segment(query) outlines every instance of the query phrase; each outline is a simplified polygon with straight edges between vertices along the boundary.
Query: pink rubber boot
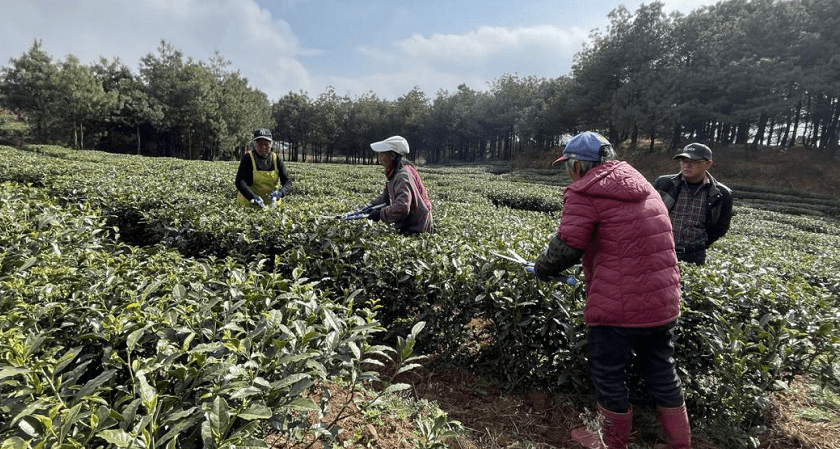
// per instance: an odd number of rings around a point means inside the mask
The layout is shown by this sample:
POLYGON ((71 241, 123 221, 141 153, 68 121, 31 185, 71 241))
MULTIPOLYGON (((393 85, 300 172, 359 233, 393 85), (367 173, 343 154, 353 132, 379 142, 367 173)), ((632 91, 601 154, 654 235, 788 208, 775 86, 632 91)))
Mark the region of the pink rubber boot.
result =
POLYGON ((681 406, 672 408, 666 407, 657 407, 657 413, 658 417, 667 437, 668 448, 675 449, 691 449, 691 433, 685 402, 681 406))
POLYGON ((572 439, 586 448, 595 449, 625 449, 632 427, 632 407, 630 407, 626 413, 616 413, 605 409, 599 404, 597 408, 601 416, 600 420, 601 434, 597 433, 581 428, 576 428, 571 431, 571 435, 572 439))

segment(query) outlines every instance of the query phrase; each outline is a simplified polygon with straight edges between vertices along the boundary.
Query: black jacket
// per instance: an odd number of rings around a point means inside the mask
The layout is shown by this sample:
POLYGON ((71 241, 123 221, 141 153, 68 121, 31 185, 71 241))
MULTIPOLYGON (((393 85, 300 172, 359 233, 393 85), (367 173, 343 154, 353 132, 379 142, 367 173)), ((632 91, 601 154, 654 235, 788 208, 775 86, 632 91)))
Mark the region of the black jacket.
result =
MULTIPOLYGON (((726 234, 729 229, 732 216, 732 192, 728 187, 714 179, 711 174, 707 174, 709 181, 707 200, 706 224, 707 240, 706 244, 707 248, 717 240, 726 234)), ((659 176, 653 183, 654 188, 659 192, 669 212, 673 208, 684 182, 680 173, 672 175, 659 176)))

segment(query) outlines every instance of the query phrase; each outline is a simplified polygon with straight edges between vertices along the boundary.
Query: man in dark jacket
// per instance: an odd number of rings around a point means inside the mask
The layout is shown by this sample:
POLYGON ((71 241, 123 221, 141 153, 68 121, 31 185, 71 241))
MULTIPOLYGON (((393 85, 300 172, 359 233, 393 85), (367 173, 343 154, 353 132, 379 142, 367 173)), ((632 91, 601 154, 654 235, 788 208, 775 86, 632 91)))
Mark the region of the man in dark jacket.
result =
POLYGON ((669 448, 690 449, 690 428, 680 380, 677 374, 673 342, 675 325, 679 315, 680 277, 668 213, 659 195, 642 175, 627 163, 615 160, 615 153, 607 139, 595 132, 584 132, 569 140, 561 159, 572 182, 564 191, 562 216, 559 227, 546 248, 535 261, 534 274, 541 279, 554 276, 581 260, 585 277, 586 302, 583 316, 588 328, 587 341, 590 374, 594 383, 603 437, 583 429, 573 429, 571 438, 587 447, 624 448, 632 430, 632 411, 627 383, 627 372, 632 362, 641 370, 647 389, 657 402, 659 419, 669 438, 669 448))
POLYGON ((713 164, 711 148, 699 143, 692 143, 683 148, 682 152, 673 157, 680 163, 680 173, 661 176, 654 181, 653 185, 660 194, 669 212, 673 230, 678 260, 703 265, 706 259, 706 250, 717 240, 726 234, 730 226, 732 214, 732 193, 730 189, 712 177, 708 170, 713 164))

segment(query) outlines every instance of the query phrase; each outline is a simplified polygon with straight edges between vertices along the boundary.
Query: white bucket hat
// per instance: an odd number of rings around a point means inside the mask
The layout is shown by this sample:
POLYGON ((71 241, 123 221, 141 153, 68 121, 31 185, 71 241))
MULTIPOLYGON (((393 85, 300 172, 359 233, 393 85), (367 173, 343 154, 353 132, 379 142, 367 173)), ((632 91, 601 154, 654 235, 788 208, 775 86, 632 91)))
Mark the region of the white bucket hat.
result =
POLYGON ((376 152, 380 152, 393 151, 402 155, 407 155, 409 152, 409 145, 405 138, 398 136, 392 136, 383 141, 375 142, 370 144, 371 148, 376 152))

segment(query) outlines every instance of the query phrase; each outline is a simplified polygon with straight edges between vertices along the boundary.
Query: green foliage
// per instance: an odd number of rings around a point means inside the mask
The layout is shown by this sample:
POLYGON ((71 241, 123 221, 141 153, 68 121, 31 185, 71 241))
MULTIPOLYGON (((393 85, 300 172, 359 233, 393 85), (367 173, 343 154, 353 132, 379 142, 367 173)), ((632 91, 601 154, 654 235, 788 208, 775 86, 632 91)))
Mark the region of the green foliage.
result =
POLYGON ((23 121, 18 119, 13 114, 0 110, 0 145, 17 145, 26 141, 30 134, 29 126, 23 121))
MULTIPOLYGON (((121 430, 139 439, 143 428, 160 440, 163 415, 186 421, 197 437, 218 444, 254 429, 224 431, 262 419, 294 438, 314 432, 329 440, 331 434, 307 426, 299 412, 314 404, 297 400, 326 377, 343 376, 355 386, 372 373, 354 368, 363 360, 408 367, 421 362, 410 354, 436 352, 442 359, 499 380, 509 389, 540 388, 590 401, 592 391, 586 367, 583 284, 538 283, 512 263, 491 255, 512 250, 532 260, 556 229, 564 178, 557 170, 523 176, 486 166, 420 168, 434 205, 435 233, 405 238, 381 223, 323 218, 359 208, 381 191, 381 173, 377 167, 289 163, 296 189, 275 210, 242 209, 234 203, 232 182, 236 164, 120 156, 43 146, 24 151, 0 146, 0 179, 21 192, 25 209, 4 209, 7 253, 0 259, 4 321, 5 361, 0 388, 15 386, 17 407, 25 407, 23 397, 38 398, 34 422, 0 409, 0 415, 42 435, 58 400, 71 405, 54 413, 67 413, 91 390, 114 404, 134 407, 139 421, 119 421, 99 430, 121 430), (71 392, 54 394, 57 384, 69 386, 71 392), (66 343, 48 347, 46 338, 66 343)), ((678 328, 677 357, 694 426, 710 438, 744 447, 755 444, 770 394, 799 373, 815 374, 824 386, 840 386, 838 362, 840 223, 821 215, 792 215, 738 205, 731 232, 713 246, 706 266, 682 265, 684 311, 678 328)), ((423 424, 426 436, 444 429, 431 421, 423 424)), ((383 391, 400 391, 389 379, 378 379, 383 391)), ((645 398, 642 387, 634 384, 634 398, 645 398)))
MULTIPOLYGON (((395 348, 369 344, 372 335, 383 330, 370 310, 353 307, 353 296, 330 296, 302 277, 298 268, 287 278, 264 270, 265 259, 239 265, 232 260, 191 260, 159 247, 134 248, 111 240, 117 230, 107 227, 105 218, 85 203, 67 203, 29 186, 4 183, 0 197, 2 228, 0 243, 5 250, 0 261, 0 362, 0 434, 3 440, 34 447, 174 447, 227 447, 234 445, 266 446, 262 440, 265 425, 294 442, 309 435, 334 435, 341 423, 326 426, 308 421, 307 410, 323 414, 325 405, 309 398, 330 395, 325 380, 347 378, 356 385, 379 381, 379 374, 364 367, 389 359, 397 373, 416 367, 413 345, 421 324, 395 348)), ((399 384, 388 384, 379 397, 404 388, 399 384)))
POLYGON ((47 142, 51 130, 55 124, 55 115, 59 107, 58 100, 59 93, 57 88, 58 68, 54 65, 51 56, 42 50, 40 41, 36 40, 30 49, 19 58, 9 67, 3 67, 0 82, 0 95, 2 95, 3 105, 13 111, 25 114, 34 136, 39 142, 47 142))

